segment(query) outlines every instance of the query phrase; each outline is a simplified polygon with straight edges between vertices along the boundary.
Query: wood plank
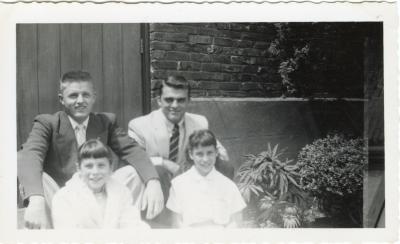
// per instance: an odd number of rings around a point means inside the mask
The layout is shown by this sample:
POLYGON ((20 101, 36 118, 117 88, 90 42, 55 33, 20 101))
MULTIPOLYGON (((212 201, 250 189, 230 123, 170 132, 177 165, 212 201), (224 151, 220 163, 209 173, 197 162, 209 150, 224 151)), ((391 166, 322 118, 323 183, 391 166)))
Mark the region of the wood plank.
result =
POLYGON ((60 27, 61 31, 60 32, 60 40, 61 44, 60 48, 61 62, 61 73, 73 70, 77 70, 82 69, 82 59, 81 55, 82 53, 81 24, 61 24, 60 27))
POLYGON ((87 71, 91 73, 94 82, 97 95, 97 99, 94 107, 94 111, 103 111, 104 107, 103 70, 102 71, 103 65, 102 40, 102 24, 82 24, 82 69, 87 71))
POLYGON ((34 118, 38 113, 38 98, 37 63, 37 25, 31 24, 18 24, 17 27, 17 122, 18 126, 17 139, 18 148, 26 139, 32 127, 32 122, 34 118))
POLYGON ((375 228, 377 224, 382 213, 382 209, 384 208, 385 196, 385 185, 384 170, 373 170, 369 169, 366 174, 364 178, 364 203, 363 210, 364 214, 363 219, 365 229, 366 228, 375 228))
POLYGON ((109 112, 117 113, 118 121, 121 125, 122 119, 121 121, 122 116, 124 96, 123 92, 123 83, 122 85, 123 77, 122 52, 121 39, 122 33, 120 24, 103 24, 103 56, 104 88, 105 93, 104 98, 104 111, 109 112))
POLYGON ((143 114, 142 107, 143 96, 142 95, 142 77, 141 70, 142 66, 141 62, 140 39, 141 39, 140 28, 140 24, 123 24, 122 29, 123 37, 122 35, 123 55, 123 71, 124 90, 123 88, 124 96, 124 108, 121 126, 126 129, 129 121, 133 118, 139 116, 143 114))
POLYGON ((39 96, 39 113, 53 113, 62 109, 61 105, 58 98, 60 71, 60 34, 59 36, 60 28, 58 24, 38 24, 38 74, 39 96))

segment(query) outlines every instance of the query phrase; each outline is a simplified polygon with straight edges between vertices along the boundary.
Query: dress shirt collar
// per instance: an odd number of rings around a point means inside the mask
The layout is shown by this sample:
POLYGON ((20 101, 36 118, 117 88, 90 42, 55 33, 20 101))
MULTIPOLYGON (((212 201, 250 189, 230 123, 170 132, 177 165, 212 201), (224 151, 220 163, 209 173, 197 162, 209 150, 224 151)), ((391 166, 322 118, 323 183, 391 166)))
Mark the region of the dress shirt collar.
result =
POLYGON ((86 131, 88 125, 89 117, 88 115, 88 117, 84 122, 80 124, 76 122, 73 118, 68 115, 68 117, 73 129, 75 130, 76 127, 79 126, 83 125, 86 131))
POLYGON ((202 176, 197 170, 194 165, 188 170, 188 172, 192 178, 196 181, 213 181, 215 178, 216 180, 217 172, 214 166, 213 168, 206 176, 202 176))
MULTIPOLYGON (((165 115, 160 108, 160 112, 162 115, 162 117, 167 127, 168 133, 171 134, 173 130, 174 126, 174 124, 167 119, 165 115)), ((179 121, 178 125, 180 129, 184 128, 184 119, 185 115, 184 115, 180 122, 179 121)))

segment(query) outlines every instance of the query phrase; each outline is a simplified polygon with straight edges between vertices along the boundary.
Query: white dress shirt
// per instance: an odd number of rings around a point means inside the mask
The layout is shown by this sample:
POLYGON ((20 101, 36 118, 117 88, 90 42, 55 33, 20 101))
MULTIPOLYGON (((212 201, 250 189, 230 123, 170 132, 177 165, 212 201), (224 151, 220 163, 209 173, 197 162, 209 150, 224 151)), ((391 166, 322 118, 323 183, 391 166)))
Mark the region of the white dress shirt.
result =
POLYGON ((235 183, 220 173, 214 168, 206 177, 199 174, 194 165, 189 170, 173 179, 171 183, 170 195, 166 205, 168 209, 181 215, 183 220, 182 227, 189 227, 197 224, 206 223, 212 223, 211 227, 224 226, 230 223, 232 215, 244 209, 246 205, 235 183))

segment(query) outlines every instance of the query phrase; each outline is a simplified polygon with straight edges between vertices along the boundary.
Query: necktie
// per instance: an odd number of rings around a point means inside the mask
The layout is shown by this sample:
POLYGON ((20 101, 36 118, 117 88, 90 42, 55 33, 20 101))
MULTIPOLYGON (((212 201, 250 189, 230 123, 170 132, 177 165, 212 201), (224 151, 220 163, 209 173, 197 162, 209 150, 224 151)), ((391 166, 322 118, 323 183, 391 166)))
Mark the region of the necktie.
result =
POLYGON ((78 149, 86 140, 86 136, 85 125, 77 125, 75 128, 75 133, 78 146, 78 149))
POLYGON ((176 124, 175 124, 173 129, 171 139, 170 137, 169 155, 169 160, 170 160, 176 163, 178 154, 179 148, 179 126, 176 124))

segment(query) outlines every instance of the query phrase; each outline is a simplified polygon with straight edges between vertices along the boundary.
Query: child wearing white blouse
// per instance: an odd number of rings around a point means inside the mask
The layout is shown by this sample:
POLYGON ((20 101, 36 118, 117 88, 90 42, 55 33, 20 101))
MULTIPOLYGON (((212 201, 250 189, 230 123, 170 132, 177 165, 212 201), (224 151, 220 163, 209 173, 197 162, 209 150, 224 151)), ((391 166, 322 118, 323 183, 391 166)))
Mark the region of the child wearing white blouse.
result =
POLYGON ((214 166, 218 158, 216 138, 212 132, 208 130, 199 130, 192 133, 189 138, 188 149, 188 156, 193 165, 189 170, 173 179, 171 183, 169 198, 166 206, 175 214, 175 227, 236 227, 240 224, 242 212, 246 205, 235 183, 217 171, 214 166))
POLYGON ((66 186, 60 189, 55 195, 52 201, 52 213, 54 229, 74 229, 79 228, 83 229, 92 228, 104 228, 108 229, 115 228, 149 228, 148 225, 141 221, 140 217, 139 208, 132 206, 132 196, 127 187, 121 183, 110 177, 112 173, 110 153, 107 147, 99 140, 92 139, 84 143, 79 150, 79 157, 77 166, 78 170, 66 184, 66 186))

